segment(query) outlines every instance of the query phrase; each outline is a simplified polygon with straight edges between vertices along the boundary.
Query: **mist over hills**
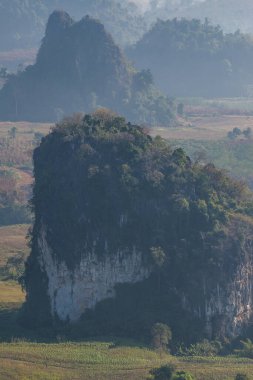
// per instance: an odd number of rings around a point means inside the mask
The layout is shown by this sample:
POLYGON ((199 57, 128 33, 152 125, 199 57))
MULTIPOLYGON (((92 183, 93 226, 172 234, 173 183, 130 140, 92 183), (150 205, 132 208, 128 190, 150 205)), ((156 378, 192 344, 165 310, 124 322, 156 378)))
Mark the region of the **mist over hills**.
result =
POLYGON ((47 10, 45 5, 40 0, 11 0, 13 1, 5 0, 0 0, 0 50, 10 50, 16 48, 28 48, 36 46, 43 31, 44 23, 43 21, 46 16, 47 10))
POLYGON ((56 9, 65 10, 78 19, 83 15, 88 14, 93 17, 99 19, 105 25, 107 30, 112 34, 117 43, 124 45, 137 41, 146 29, 145 23, 139 12, 138 7, 134 4, 127 1, 123 2, 115 0, 74 0, 76 1, 64 0, 0 0, 0 51, 25 48, 38 47, 42 38, 47 20, 50 14, 56 9))
POLYGON ((164 91, 174 96, 180 96, 229 97, 246 95, 249 88, 253 83, 253 71, 252 67, 253 55, 253 44, 251 38, 239 32, 231 34, 225 34, 220 26, 214 26, 207 21, 203 23, 199 20, 174 19, 166 21, 159 20, 143 37, 135 46, 128 49, 128 55, 138 67, 150 69, 154 76, 157 85, 164 91))
POLYGON ((10 77, 0 93, 0 119, 8 120, 54 121, 74 112, 88 112, 100 107, 106 107, 122 114, 135 122, 160 123, 168 125, 173 121, 173 105, 168 99, 164 97, 154 88, 151 73, 147 71, 138 72, 128 64, 121 51, 100 22, 87 16, 76 22, 65 12, 56 10, 50 17, 47 26, 45 36, 38 54, 36 63, 32 66, 28 66, 26 70, 10 77))
POLYGON ((164 20, 176 17, 199 18, 203 20, 207 17, 214 24, 220 24, 226 32, 233 32, 239 29, 243 32, 249 33, 253 33, 252 19, 253 15, 253 5, 251 0, 243 0, 239 2, 235 0, 172 0, 168 1, 160 0, 126 0, 122 1, 116 0, 77 0, 73 1, 67 0, 0 0, 0 51, 15 49, 25 49, 38 47, 43 36, 44 29, 49 16, 54 10, 58 9, 66 11, 74 18, 79 19, 81 15, 89 14, 91 16, 100 20, 105 26, 108 31, 112 34, 115 41, 122 46, 130 45, 140 39, 142 36, 158 18, 164 20))
POLYGON ((160 0, 155 0, 150 2, 150 7, 146 10, 145 17, 150 23, 155 22, 157 18, 165 20, 175 18, 173 17, 190 19, 197 18, 204 21, 207 17, 214 25, 219 24, 225 32, 234 32, 239 29, 244 33, 253 33, 253 26, 252 22, 253 14, 253 4, 251 0, 243 0, 239 1, 235 0, 173 0, 168 1, 160 0))

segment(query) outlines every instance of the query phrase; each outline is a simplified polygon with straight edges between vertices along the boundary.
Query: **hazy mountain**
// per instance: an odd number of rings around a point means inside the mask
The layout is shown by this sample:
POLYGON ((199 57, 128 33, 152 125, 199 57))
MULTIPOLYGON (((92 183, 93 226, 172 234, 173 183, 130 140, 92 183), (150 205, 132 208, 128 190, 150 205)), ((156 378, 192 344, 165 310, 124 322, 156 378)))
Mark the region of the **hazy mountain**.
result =
POLYGON ((100 22, 87 16, 76 23, 67 13, 62 11, 56 11, 50 16, 47 26, 45 36, 38 54, 36 63, 32 66, 28 66, 26 70, 10 77, 0 93, 0 118, 14 120, 52 121, 72 112, 89 112, 100 106, 110 108, 125 115, 131 120, 145 122, 156 122, 168 125, 172 118, 172 104, 153 87, 151 74, 147 72, 136 72, 126 61, 121 51, 100 22))
POLYGON ((0 50, 10 50, 14 48, 28 48, 37 46, 43 34, 44 25, 48 10, 43 1, 37 0, 0 0, 0 50))
POLYGON ((253 16, 253 2, 250 0, 243 0, 239 1, 233 0, 207 0, 202 3, 194 5, 184 12, 184 10, 181 14, 181 16, 186 16, 189 18, 195 17, 203 19, 207 17, 214 23, 220 24, 225 32, 233 32, 239 29, 243 32, 248 33, 253 33, 253 26, 252 22, 253 16))
POLYGON ((253 33, 253 26, 252 22, 253 14, 253 2, 250 0, 240 0, 242 1, 232 0, 175 0, 168 1, 162 0, 152 0, 149 9, 147 9, 145 17, 150 22, 154 21, 158 18, 165 20, 177 17, 185 17, 190 19, 194 18, 203 19, 208 18, 212 23, 221 25, 225 32, 234 32, 239 29, 243 32, 248 33, 253 33))
POLYGON ((219 26, 213 26, 207 22, 202 23, 198 20, 175 19, 166 21, 158 21, 150 31, 132 48, 128 50, 129 57, 141 68, 151 69, 157 85, 164 91, 174 96, 205 96, 209 97, 224 96, 240 96, 247 93, 247 88, 253 84, 253 71, 252 67, 253 55, 253 44, 251 39, 241 33, 225 34, 219 26))
POLYGON ((48 17, 53 10, 58 9, 65 10, 78 19, 82 16, 88 14, 93 17, 100 19, 113 36, 117 42, 123 45, 137 41, 146 29, 145 23, 140 15, 138 7, 134 4, 127 1, 123 2, 115 0, 35 0, 0 0, 0 51, 7 50, 35 47, 39 46, 48 17))
POLYGON ((105 27, 112 35, 117 44, 124 45, 131 44, 139 39, 147 29, 144 20, 140 14, 138 8, 135 4, 128 1, 110 0, 77 0, 73 1, 69 0, 44 0, 44 2, 47 6, 50 12, 56 9, 62 9, 71 14, 74 18, 79 19, 80 16, 88 14, 94 18, 98 19, 103 23, 105 27))

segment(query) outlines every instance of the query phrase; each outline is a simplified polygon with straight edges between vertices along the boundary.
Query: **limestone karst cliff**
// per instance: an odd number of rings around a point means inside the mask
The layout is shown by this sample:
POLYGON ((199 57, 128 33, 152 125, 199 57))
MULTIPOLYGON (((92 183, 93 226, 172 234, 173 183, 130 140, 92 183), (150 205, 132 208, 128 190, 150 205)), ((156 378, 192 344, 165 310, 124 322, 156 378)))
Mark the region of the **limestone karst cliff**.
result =
POLYGON ((34 152, 35 180, 33 203, 35 218, 31 242, 32 250, 26 265, 25 282, 27 297, 24 311, 29 323, 42 324, 60 320, 66 322, 83 321, 83 326, 90 332, 134 335, 145 335, 158 320, 167 323, 172 327, 174 336, 193 339, 199 336, 219 337, 239 335, 251 320, 253 296, 252 291, 253 255, 252 248, 253 224, 249 212, 249 201, 244 186, 232 180, 212 165, 200 166, 191 162, 182 149, 172 150, 168 144, 160 138, 153 139, 141 128, 104 110, 94 114, 67 119, 55 127, 34 152))
POLYGON ((79 22, 75 22, 68 14, 62 11, 55 11, 50 16, 47 25, 45 35, 34 65, 27 67, 24 71, 10 77, 0 92, 0 120, 7 120, 55 121, 70 113, 79 112, 89 112, 99 107, 107 107, 126 116, 131 120, 136 122, 157 123, 169 126, 175 122, 173 103, 165 97, 153 86, 151 73, 147 71, 137 72, 126 60, 120 49, 114 42, 111 36, 100 22, 87 16, 83 17, 79 22))

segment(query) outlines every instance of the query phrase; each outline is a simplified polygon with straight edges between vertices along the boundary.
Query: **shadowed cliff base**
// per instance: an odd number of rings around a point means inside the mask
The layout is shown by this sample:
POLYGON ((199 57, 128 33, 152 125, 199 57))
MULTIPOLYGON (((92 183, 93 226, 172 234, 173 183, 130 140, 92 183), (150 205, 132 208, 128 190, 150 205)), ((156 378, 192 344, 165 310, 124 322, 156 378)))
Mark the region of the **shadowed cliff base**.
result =
POLYGON ((182 149, 172 149, 167 142, 158 137, 153 139, 141 127, 128 123, 122 118, 111 113, 98 111, 94 114, 65 119, 55 127, 34 152, 35 182, 33 201, 35 220, 31 239, 32 251, 27 261, 24 282, 27 292, 24 316, 30 325, 46 325, 52 322, 76 323, 84 313, 83 331, 101 334, 101 328, 105 333, 132 336, 149 336, 152 325, 158 321, 172 325, 174 337, 196 340, 205 336, 216 338, 236 337, 244 332, 252 318, 251 310, 252 296, 252 195, 244 184, 230 179, 224 171, 216 169, 212 164, 201 165, 192 162, 182 149))

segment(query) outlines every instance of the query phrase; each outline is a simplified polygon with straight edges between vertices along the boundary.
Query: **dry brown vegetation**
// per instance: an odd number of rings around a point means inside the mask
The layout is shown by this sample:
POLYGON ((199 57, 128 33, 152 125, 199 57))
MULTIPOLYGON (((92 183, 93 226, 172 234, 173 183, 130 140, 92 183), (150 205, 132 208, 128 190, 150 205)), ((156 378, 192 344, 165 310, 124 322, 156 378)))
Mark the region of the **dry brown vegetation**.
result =
POLYGON ((221 140, 227 138, 227 133, 237 127, 243 130, 249 127, 253 129, 253 116, 234 116, 228 115, 226 116, 223 115, 219 116, 202 116, 192 117, 188 118, 186 123, 182 126, 173 128, 151 128, 151 136, 160 135, 166 139, 179 140, 221 140))
POLYGON ((5 137, 8 135, 8 131, 13 127, 17 127, 17 136, 21 136, 24 140, 32 141, 32 134, 36 132, 40 132, 46 134, 47 134, 51 127, 52 127, 53 123, 35 123, 27 122, 23 121, 25 122, 0 122, 0 137, 5 137))
POLYGON ((28 232, 29 226, 27 225, 16 225, 12 226, 2 227, 0 229, 0 268, 6 265, 8 258, 13 256, 17 254, 17 253, 21 251, 27 254, 29 250, 27 245, 27 241, 26 237, 28 232))

